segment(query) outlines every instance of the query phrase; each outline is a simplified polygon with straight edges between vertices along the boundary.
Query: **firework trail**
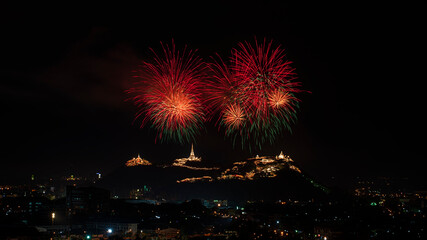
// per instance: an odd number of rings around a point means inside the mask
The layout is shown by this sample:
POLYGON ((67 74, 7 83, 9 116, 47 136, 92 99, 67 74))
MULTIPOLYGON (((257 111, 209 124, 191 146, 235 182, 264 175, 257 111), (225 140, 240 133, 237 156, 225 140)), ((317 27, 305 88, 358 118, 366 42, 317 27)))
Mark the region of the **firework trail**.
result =
POLYGON ((161 140, 170 140, 182 143, 191 142, 203 127, 203 123, 206 117, 206 113, 203 107, 202 90, 202 83, 205 78, 204 69, 204 64, 201 59, 195 56, 194 52, 189 51, 185 48, 182 53, 176 50, 173 41, 170 49, 168 45, 162 45, 163 51, 163 56, 158 55, 155 51, 151 49, 154 55, 153 61, 149 62, 144 61, 135 77, 137 80, 134 86, 127 91, 132 97, 130 98, 139 109, 136 115, 136 119, 142 117, 141 127, 145 126, 148 122, 157 132, 157 138, 161 140))

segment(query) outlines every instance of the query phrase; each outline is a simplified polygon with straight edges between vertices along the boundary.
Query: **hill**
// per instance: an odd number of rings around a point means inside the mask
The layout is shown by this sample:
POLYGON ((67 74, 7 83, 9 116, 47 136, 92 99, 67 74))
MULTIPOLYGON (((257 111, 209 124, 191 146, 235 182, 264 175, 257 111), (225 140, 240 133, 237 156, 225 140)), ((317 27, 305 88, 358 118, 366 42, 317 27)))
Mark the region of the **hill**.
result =
POLYGON ((223 170, 197 170, 176 166, 161 167, 152 165, 146 166, 121 167, 101 180, 97 185, 110 190, 113 194, 126 199, 132 189, 145 189, 143 197, 150 198, 182 201, 192 199, 224 199, 236 201, 253 200, 269 200, 274 201, 284 199, 291 199, 300 200, 316 198, 325 196, 326 188, 316 183, 304 174, 289 157, 282 154, 276 157, 258 157, 235 163, 231 168, 223 170))

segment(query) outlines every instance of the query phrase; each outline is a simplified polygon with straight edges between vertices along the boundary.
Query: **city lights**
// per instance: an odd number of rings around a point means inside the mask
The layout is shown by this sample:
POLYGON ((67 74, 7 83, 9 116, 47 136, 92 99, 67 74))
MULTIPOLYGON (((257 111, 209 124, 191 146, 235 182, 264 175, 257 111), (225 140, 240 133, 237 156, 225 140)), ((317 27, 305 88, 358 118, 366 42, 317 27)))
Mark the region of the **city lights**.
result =
POLYGON ((52 226, 54 224, 55 216, 56 218, 55 212, 52 212, 51 216, 51 220, 52 226))

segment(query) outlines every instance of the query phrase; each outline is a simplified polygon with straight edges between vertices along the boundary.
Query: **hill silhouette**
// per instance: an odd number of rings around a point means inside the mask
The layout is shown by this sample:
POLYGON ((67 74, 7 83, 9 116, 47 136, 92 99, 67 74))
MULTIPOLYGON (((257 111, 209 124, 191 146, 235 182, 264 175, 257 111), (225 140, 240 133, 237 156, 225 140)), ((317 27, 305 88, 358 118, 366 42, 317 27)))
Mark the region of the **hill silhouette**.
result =
POLYGON ((277 177, 261 177, 250 180, 241 180, 233 179, 215 180, 221 174, 221 170, 194 170, 186 168, 178 167, 141 166, 129 167, 122 167, 113 172, 97 183, 99 187, 109 189, 113 194, 126 199, 132 189, 141 188, 148 185, 150 192, 146 194, 148 198, 162 199, 180 201, 195 199, 225 199, 235 201, 258 200, 273 201, 290 199, 297 200, 308 200, 314 198, 321 198, 326 196, 325 188, 318 184, 302 173, 290 169, 290 164, 277 172, 277 177), (186 178, 201 177, 204 176, 211 176, 215 181, 198 181, 191 183, 177 183, 177 181, 186 178))

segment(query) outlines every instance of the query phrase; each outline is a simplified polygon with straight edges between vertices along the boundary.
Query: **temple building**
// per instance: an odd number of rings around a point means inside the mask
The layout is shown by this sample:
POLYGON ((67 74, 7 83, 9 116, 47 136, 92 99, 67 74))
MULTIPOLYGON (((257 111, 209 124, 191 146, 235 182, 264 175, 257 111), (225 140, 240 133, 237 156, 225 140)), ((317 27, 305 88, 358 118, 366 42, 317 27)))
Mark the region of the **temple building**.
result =
POLYGON ((138 153, 138 157, 136 158, 132 158, 132 159, 127 161, 125 165, 128 167, 142 165, 152 165, 152 163, 145 159, 142 159, 138 153))
POLYGON ((188 158, 182 158, 174 160, 173 166, 184 166, 188 161, 193 162, 201 162, 201 158, 200 157, 196 157, 194 153, 193 145, 192 143, 190 155, 188 158))
POLYGON ((188 168, 194 170, 216 170, 220 168, 216 167, 204 167, 202 163, 201 162, 201 157, 196 157, 194 153, 194 150, 193 145, 192 143, 191 150, 189 157, 185 158, 175 159, 172 165, 173 166, 183 167, 188 168))
POLYGON ((288 156, 283 154, 283 152, 282 150, 278 156, 276 156, 276 160, 281 160, 285 162, 293 162, 293 160, 288 156))
POLYGON ((301 170, 293 164, 293 160, 287 155, 284 155, 282 150, 278 156, 262 156, 256 155, 255 157, 249 158, 245 161, 235 162, 233 167, 226 170, 222 172, 220 177, 217 178, 217 180, 233 179, 242 180, 253 180, 257 178, 266 178, 264 177, 272 178, 276 177, 278 172, 287 166, 290 169, 295 171, 301 173, 301 170), (251 164, 255 165, 252 170, 248 170, 248 168, 251 164))

